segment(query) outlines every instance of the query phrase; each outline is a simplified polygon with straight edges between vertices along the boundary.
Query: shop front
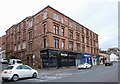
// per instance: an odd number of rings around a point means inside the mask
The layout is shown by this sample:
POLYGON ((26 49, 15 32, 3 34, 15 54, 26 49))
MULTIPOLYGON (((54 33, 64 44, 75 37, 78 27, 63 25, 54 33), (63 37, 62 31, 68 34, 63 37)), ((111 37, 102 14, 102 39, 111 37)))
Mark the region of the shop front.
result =
POLYGON ((76 56, 76 66, 80 65, 82 63, 81 58, 82 58, 82 54, 81 53, 77 53, 76 56))
POLYGON ((82 65, 84 63, 88 63, 92 65, 92 55, 90 54, 86 54, 82 53, 82 59, 81 57, 82 65))
POLYGON ((64 67, 75 66, 75 58, 76 54, 72 52, 62 51, 57 50, 47 49, 48 50, 44 50, 40 51, 41 55, 42 65, 43 68, 57 68, 64 67))

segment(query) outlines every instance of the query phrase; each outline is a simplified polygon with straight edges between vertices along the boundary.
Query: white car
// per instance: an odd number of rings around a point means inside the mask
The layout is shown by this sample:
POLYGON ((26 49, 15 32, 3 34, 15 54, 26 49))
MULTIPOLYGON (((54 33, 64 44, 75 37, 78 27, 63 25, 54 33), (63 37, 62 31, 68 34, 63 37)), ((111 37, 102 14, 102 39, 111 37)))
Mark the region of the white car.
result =
POLYGON ((9 64, 9 65, 16 64, 22 64, 22 61, 19 59, 10 59, 9 64))
POLYGON ((16 81, 20 78, 24 78, 29 77, 37 78, 38 74, 38 72, 36 70, 31 68, 30 66, 21 64, 18 64, 14 65, 9 65, 6 69, 2 71, 1 76, 2 80, 11 80, 16 81))
POLYGON ((3 63, 8 63, 8 60, 5 58, 1 58, 0 62, 3 63))
POLYGON ((87 68, 91 68, 93 66, 91 64, 85 63, 83 64, 81 64, 77 66, 78 69, 87 68))

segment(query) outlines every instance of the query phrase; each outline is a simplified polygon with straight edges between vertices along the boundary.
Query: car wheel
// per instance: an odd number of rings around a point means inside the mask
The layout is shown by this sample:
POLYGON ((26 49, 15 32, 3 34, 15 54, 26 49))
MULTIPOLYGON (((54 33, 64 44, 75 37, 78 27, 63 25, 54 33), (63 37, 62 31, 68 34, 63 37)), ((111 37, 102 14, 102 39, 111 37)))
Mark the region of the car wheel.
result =
POLYGON ((13 81, 17 81, 19 79, 18 75, 13 75, 12 79, 13 81))
POLYGON ((37 73, 34 73, 32 77, 35 78, 37 78, 37 73))

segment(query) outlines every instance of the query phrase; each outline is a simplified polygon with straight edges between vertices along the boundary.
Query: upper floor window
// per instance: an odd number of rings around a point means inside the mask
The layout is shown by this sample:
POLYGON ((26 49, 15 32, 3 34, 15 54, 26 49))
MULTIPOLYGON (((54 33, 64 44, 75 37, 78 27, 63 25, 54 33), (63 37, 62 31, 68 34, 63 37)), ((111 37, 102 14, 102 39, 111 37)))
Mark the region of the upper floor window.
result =
POLYGON ((59 27, 56 25, 54 25, 54 32, 55 34, 59 34, 59 27))
POLYGON ((17 46, 15 44, 14 46, 14 51, 18 50, 17 49, 17 46))
POLYGON ((69 30, 69 38, 72 39, 73 39, 73 31, 71 30, 69 30))
POLYGON ((31 28, 33 25, 33 20, 29 21, 28 22, 28 28, 31 28))
POLYGON ((58 39, 54 39, 54 46, 55 48, 59 48, 59 40, 58 39))
POLYGON ((23 44, 22 49, 25 49, 26 47, 26 43, 24 41, 23 44))
POLYGON ((32 31, 30 31, 29 34, 29 40, 33 39, 32 38, 32 31))
POLYGON ((86 38, 87 44, 89 44, 89 38, 88 37, 86 38))
POLYGON ((84 35, 82 35, 82 41, 84 44, 84 35))
POLYGON ((21 46, 19 42, 18 46, 18 50, 21 50, 21 46))
POLYGON ((46 24, 43 25, 44 29, 43 30, 45 34, 46 32, 46 24))
POLYGON ((61 22, 63 25, 64 21, 64 17, 61 17, 61 22))
POLYGON ((80 31, 79 26, 80 25, 76 24, 76 31, 80 31))
POLYGON ((0 49, 1 51, 2 47, 0 44, 0 49))
POLYGON ((82 52, 85 52, 85 45, 82 45, 82 52))
POLYGON ((32 43, 30 43, 29 42, 28 47, 30 51, 34 48, 33 47, 32 43))
POLYGON ((77 45, 77 51, 80 51, 80 44, 79 43, 75 44, 77 45))
POLYGON ((48 12, 47 14, 47 10, 48 9, 44 10, 43 15, 43 20, 47 18, 48 12))
POLYGON ((63 37, 64 35, 64 28, 61 29, 62 35, 63 37))
POLYGON ((82 32, 84 35, 84 28, 82 28, 82 32))
POLYGON ((89 30, 86 30, 86 35, 89 35, 89 30))
POLYGON ((69 27, 72 27, 72 23, 73 22, 69 21, 69 27))
POLYGON ((65 49, 65 40, 62 40, 62 49, 65 49))
POLYGON ((44 38, 44 42, 43 47, 46 48, 46 38, 44 38))
POLYGON ((59 14, 54 13, 54 20, 57 20, 58 21, 59 16, 57 15, 59 14))
POLYGON ((76 33, 76 40, 79 41, 80 41, 80 34, 78 33, 76 33))
POLYGON ((69 49, 72 50, 73 50, 73 42, 69 41, 69 49))

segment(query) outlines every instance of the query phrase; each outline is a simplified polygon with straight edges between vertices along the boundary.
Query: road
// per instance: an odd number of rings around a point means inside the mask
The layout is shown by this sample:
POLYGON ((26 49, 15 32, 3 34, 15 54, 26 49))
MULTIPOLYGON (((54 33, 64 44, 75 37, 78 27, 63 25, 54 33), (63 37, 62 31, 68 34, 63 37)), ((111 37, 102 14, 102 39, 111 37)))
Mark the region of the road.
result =
MULTIPOLYGON (((75 68, 70 69, 54 70, 45 70, 47 71, 41 70, 43 71, 39 70, 38 69, 39 75, 39 77, 35 79, 23 79, 16 82, 118 82, 118 70, 119 70, 118 67, 118 63, 116 63, 112 66, 109 66, 105 67, 104 65, 100 66, 96 66, 91 68, 92 69, 83 69, 79 70, 75 68)), ((120 63, 119 66, 120 68, 120 63)))

